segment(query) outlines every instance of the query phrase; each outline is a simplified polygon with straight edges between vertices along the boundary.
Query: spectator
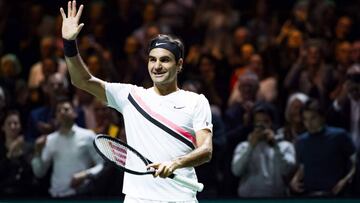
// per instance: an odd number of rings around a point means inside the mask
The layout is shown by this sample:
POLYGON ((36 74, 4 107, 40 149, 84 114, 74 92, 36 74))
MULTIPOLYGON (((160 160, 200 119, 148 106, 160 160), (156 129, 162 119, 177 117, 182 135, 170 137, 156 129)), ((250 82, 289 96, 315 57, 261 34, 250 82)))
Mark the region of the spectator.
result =
POLYGON ((331 86, 331 67, 325 63, 323 53, 321 47, 321 43, 317 41, 311 41, 306 48, 302 50, 298 59, 296 63, 292 66, 285 79, 284 84, 285 87, 288 91, 290 93, 299 91, 313 97, 319 98, 322 104, 323 105, 327 105, 329 101, 329 94, 331 86))
POLYGON ((20 121, 20 114, 16 111, 9 110, 6 114, 4 118, 1 123, 0 148, 0 194, 1 198, 5 198, 28 197, 34 195, 33 175, 29 161, 30 148, 24 141, 22 133, 22 127, 20 121))
POLYGON ((35 175, 38 177, 44 176, 52 163, 53 165, 53 169, 51 177, 51 186, 48 190, 53 198, 75 197, 74 196, 79 195, 83 185, 87 183, 91 177, 99 173, 103 167, 103 162, 101 158, 96 152, 93 146, 93 141, 95 134, 91 131, 80 127, 75 124, 76 113, 71 101, 64 98, 60 98, 56 106, 56 119, 59 124, 59 128, 54 132, 48 135, 44 135, 36 139, 35 148, 35 154, 31 164, 35 175))
POLYGON ((46 36, 41 39, 40 46, 41 59, 37 62, 31 66, 28 81, 28 87, 37 89, 36 88, 40 87, 40 84, 44 81, 46 76, 48 76, 47 72, 58 72, 64 75, 65 75, 67 70, 66 65, 64 60, 59 58, 55 57, 56 43, 55 39, 51 36, 46 36))
POLYGON ((225 117, 227 120, 228 129, 232 129, 240 125, 247 125, 248 123, 249 113, 254 104, 257 100, 257 96, 259 88, 259 79, 257 75, 251 72, 241 75, 238 79, 238 87, 234 87, 239 89, 239 94, 232 94, 229 99, 228 104, 229 105, 226 111, 225 117))
POLYGON ((328 115, 329 121, 330 124, 346 129, 350 134, 354 142, 358 149, 360 149, 360 64, 354 64, 347 72, 347 77, 346 81, 342 84, 340 94, 334 101, 331 106, 330 111, 328 115))
MULTIPOLYGON (((45 104, 31 111, 28 121, 27 131, 26 132, 25 137, 27 141, 32 142, 39 136, 51 133, 55 130, 56 125, 55 118, 55 114, 56 98, 57 96, 66 95, 68 90, 67 87, 67 81, 61 73, 55 73, 50 75, 43 85, 42 84, 43 91, 45 95, 45 104)), ((80 111, 78 115, 77 122, 80 126, 84 126, 84 118, 83 112, 80 111)))
POLYGON ((296 148, 297 160, 299 167, 291 182, 291 186, 292 190, 303 195, 314 197, 322 197, 339 196, 343 195, 348 184, 355 172, 355 164, 356 160, 355 151, 355 147, 350 137, 345 130, 333 127, 327 126, 325 122, 325 114, 320 103, 316 100, 310 99, 304 106, 302 113, 304 124, 307 130, 306 132, 302 134, 296 142, 296 148))
POLYGON ((294 93, 288 98, 285 111, 285 126, 278 130, 278 134, 281 134, 283 138, 284 139, 293 143, 295 142, 298 136, 304 132, 305 132, 305 127, 303 123, 301 112, 301 110, 304 104, 309 100, 308 96, 302 93, 294 93))
POLYGON ((269 105, 265 103, 259 103, 252 109, 254 130, 248 135, 248 141, 241 142, 235 149, 232 162, 232 170, 233 174, 240 177, 240 181, 238 189, 238 193, 239 197, 284 197, 286 194, 286 190, 287 180, 289 180, 289 175, 292 171, 295 164, 295 151, 294 147, 290 142, 279 139, 274 130, 274 113, 269 105))

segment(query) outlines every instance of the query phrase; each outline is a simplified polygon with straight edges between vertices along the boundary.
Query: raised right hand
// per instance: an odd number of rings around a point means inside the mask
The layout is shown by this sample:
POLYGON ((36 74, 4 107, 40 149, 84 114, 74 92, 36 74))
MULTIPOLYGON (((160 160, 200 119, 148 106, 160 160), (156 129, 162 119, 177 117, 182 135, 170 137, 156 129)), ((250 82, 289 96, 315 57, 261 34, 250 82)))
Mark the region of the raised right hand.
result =
POLYGON ((67 40, 75 40, 84 25, 84 23, 78 24, 83 10, 83 5, 80 5, 78 12, 76 10, 76 2, 75 0, 71 1, 73 2, 69 1, 68 4, 67 17, 62 7, 60 8, 60 12, 63 20, 62 25, 62 37, 67 40))

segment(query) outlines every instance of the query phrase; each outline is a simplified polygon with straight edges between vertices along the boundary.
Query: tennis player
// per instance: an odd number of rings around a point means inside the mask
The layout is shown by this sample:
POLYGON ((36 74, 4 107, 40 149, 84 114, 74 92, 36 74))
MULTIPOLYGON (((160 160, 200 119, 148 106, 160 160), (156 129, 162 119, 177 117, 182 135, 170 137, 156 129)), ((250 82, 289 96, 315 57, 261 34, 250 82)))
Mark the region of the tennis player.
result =
POLYGON ((79 22, 83 9, 83 4, 77 10, 75 1, 68 1, 67 15, 61 7, 60 12, 63 18, 62 29, 62 36, 64 40, 64 54, 73 85, 94 95, 123 114, 125 122, 125 127, 128 143, 154 163, 148 166, 157 170, 154 176, 139 176, 126 173, 124 177, 123 191, 126 195, 125 202, 197 202, 196 192, 181 185, 166 177, 173 173, 197 180, 194 167, 209 161, 212 155, 212 127, 210 107, 207 99, 202 95, 179 89, 177 83, 177 75, 181 71, 184 57, 184 48, 182 43, 179 39, 166 35, 160 35, 150 42, 148 50, 148 70, 153 82, 153 87, 146 89, 131 84, 115 83, 108 83, 93 76, 89 71, 78 52, 76 38, 85 24, 79 22))

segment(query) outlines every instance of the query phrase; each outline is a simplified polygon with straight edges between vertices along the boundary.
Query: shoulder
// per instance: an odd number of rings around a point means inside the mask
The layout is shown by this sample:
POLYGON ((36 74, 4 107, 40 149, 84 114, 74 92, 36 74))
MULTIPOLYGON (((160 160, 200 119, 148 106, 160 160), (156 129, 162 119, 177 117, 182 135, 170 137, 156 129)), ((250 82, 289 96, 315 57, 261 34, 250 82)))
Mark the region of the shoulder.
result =
POLYGON ((91 138, 93 138, 97 135, 94 132, 94 131, 84 128, 80 127, 76 125, 74 125, 73 127, 73 131, 74 130, 76 134, 81 134, 79 135, 85 136, 91 138))
POLYGON ((298 144, 303 142, 309 139, 310 137, 309 133, 307 132, 305 132, 301 134, 296 138, 296 143, 298 144))

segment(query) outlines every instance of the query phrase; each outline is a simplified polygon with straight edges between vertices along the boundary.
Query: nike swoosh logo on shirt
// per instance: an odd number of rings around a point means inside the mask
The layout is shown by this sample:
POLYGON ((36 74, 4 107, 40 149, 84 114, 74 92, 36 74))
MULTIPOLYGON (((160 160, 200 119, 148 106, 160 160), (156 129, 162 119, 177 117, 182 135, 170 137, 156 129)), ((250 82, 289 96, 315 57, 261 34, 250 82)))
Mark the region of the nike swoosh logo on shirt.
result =
POLYGON ((182 109, 186 106, 174 106, 174 109, 182 109))

